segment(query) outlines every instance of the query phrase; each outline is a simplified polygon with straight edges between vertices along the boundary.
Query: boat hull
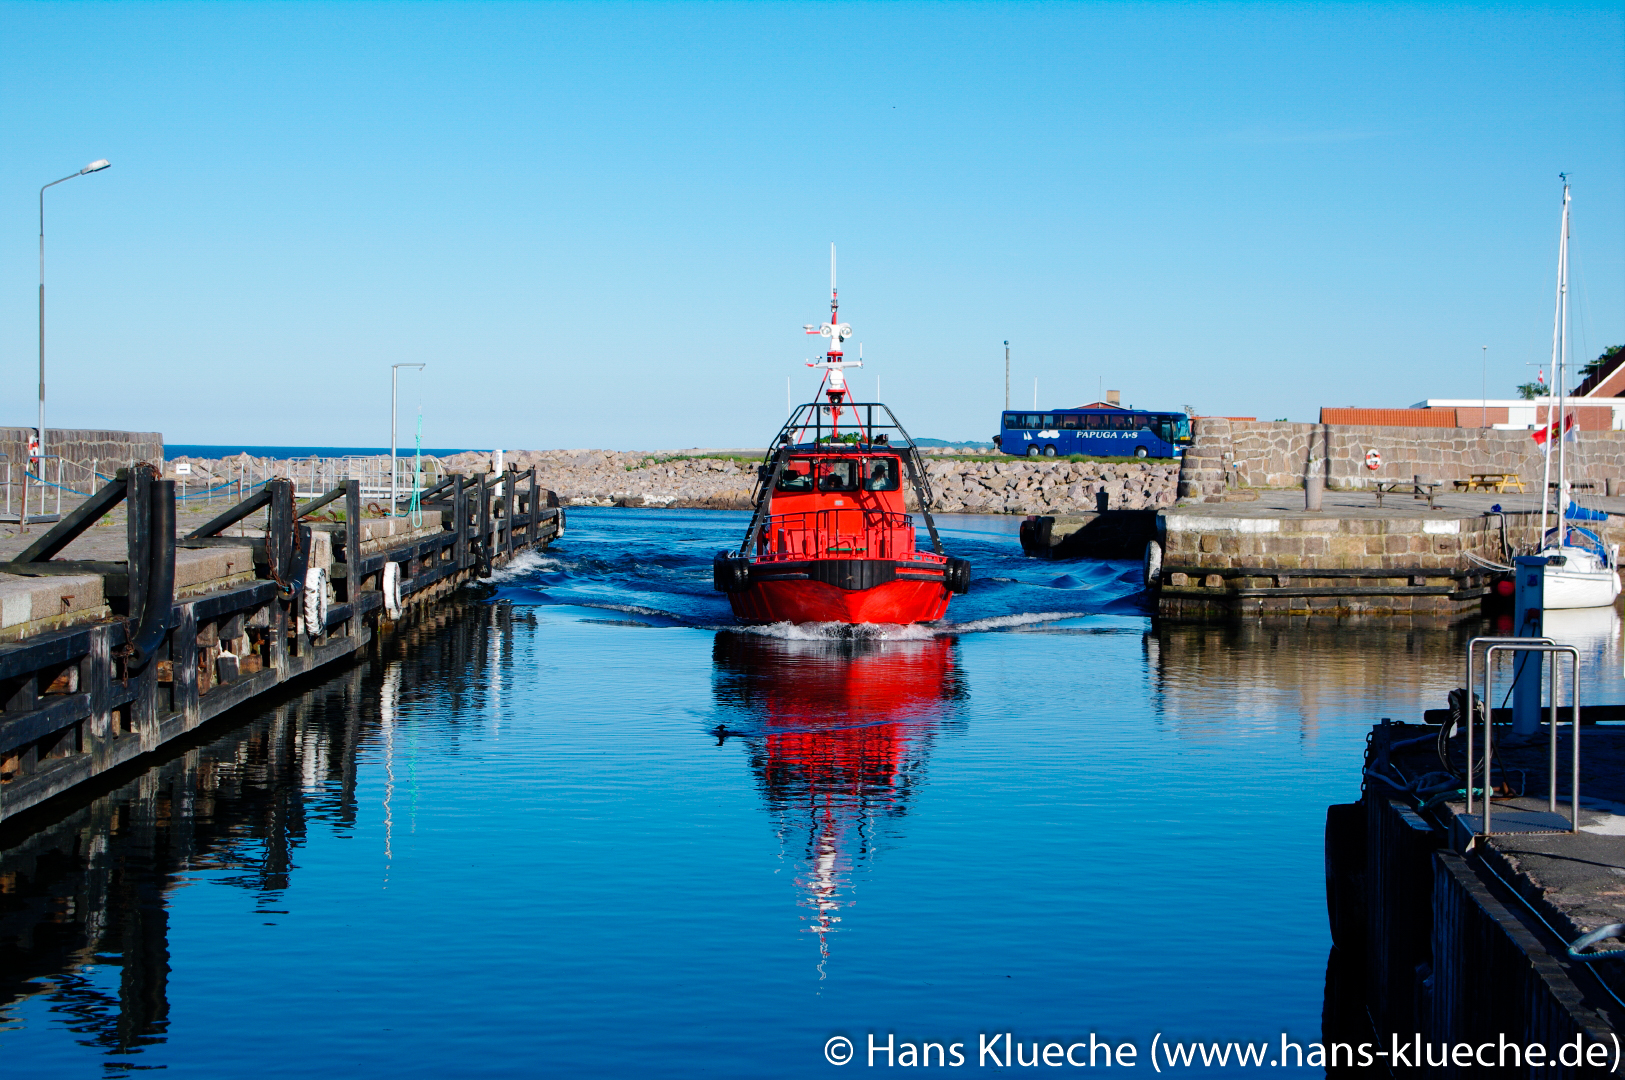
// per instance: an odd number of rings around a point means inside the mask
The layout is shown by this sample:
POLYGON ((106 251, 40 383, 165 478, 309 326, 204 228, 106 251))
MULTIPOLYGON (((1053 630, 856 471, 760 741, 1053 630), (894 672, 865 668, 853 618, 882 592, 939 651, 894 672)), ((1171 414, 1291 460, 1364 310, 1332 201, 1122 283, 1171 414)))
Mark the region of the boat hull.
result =
POLYGON ((1611 606, 1620 593, 1620 583, 1617 573, 1611 570, 1589 571, 1577 571, 1556 567, 1547 567, 1543 588, 1543 607, 1549 610, 1598 608, 1611 606))
POLYGON ((741 621, 756 623, 790 622, 794 623, 831 622, 855 624, 905 624, 934 621, 945 616, 951 594, 940 579, 897 579, 865 589, 846 589, 817 580, 753 580, 744 590, 728 594, 733 611, 741 621))

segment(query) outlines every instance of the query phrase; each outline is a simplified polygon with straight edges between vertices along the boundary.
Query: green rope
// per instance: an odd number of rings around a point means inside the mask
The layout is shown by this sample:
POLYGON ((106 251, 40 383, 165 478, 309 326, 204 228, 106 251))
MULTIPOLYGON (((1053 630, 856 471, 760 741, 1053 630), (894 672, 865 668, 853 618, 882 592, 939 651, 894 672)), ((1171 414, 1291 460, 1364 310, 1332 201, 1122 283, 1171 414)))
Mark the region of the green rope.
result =
POLYGON ((417 420, 413 477, 413 488, 409 508, 411 521, 414 529, 423 528, 423 513, 421 504, 422 444, 422 414, 420 409, 417 420))

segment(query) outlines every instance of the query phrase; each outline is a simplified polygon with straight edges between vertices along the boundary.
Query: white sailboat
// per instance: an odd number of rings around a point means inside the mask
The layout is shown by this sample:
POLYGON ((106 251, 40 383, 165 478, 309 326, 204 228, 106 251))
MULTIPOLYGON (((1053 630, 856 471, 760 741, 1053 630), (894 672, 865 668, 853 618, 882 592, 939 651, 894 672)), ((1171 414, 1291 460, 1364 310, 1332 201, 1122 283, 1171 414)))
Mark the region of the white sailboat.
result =
POLYGON ((1621 591, 1617 562, 1619 545, 1605 545, 1597 532, 1578 524, 1575 520, 1593 520, 1572 501, 1566 467, 1567 433, 1576 420, 1568 415, 1565 394, 1568 341, 1568 258, 1570 190, 1565 178, 1561 221, 1553 357, 1556 397, 1555 416, 1548 410, 1542 490, 1541 527, 1542 547, 1538 554, 1546 557, 1543 604, 1546 609, 1579 609, 1611 606, 1621 591), (1548 528, 1548 502, 1554 443, 1556 447, 1557 501, 1555 526, 1548 528))

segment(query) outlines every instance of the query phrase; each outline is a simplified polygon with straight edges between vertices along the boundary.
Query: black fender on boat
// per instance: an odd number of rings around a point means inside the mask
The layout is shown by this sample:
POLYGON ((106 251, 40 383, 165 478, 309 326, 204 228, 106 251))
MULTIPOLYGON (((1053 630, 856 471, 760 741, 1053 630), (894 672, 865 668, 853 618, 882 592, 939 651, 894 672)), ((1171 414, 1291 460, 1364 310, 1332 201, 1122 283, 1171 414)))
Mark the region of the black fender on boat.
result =
POLYGON ((714 557, 713 568, 713 587, 716 592, 733 593, 745 591, 750 585, 749 561, 741 558, 733 557, 727 552, 720 552, 714 557))
POLYGON ((952 593, 963 595, 969 591, 971 566, 967 560, 950 557, 944 569, 944 584, 952 593))

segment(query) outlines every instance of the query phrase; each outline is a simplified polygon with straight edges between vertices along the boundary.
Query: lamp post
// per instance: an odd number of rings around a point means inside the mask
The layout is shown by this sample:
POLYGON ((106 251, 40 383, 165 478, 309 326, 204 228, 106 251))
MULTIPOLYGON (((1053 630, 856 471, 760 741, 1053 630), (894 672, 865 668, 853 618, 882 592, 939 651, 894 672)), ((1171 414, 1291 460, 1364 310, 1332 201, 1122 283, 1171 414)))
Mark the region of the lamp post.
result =
MULTIPOLYGON (((45 455, 45 407, 46 393, 45 370, 45 286, 44 241, 44 206, 43 197, 46 189, 79 176, 101 171, 109 167, 110 162, 104 158, 89 164, 77 172, 42 186, 39 196, 39 261, 40 273, 39 296, 39 368, 37 440, 39 456, 42 462, 45 455)), ((22 516, 26 517, 26 502, 22 516)))
POLYGON ((1004 342, 1005 350, 1005 411, 1009 412, 1010 404, 1010 352, 1008 339, 1004 342))
POLYGON ((391 453, 391 494, 390 517, 396 516, 397 510, 396 450, 397 438, 398 386, 398 370, 403 367, 421 370, 427 366, 422 363, 399 363, 391 365, 392 373, 391 453))

